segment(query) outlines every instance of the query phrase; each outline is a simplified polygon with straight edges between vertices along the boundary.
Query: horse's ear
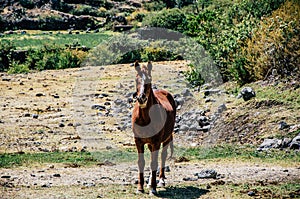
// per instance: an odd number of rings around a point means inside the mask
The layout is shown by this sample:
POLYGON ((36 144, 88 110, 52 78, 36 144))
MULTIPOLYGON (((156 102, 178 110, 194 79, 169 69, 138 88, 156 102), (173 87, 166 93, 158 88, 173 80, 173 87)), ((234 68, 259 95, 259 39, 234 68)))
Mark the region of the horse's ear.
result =
POLYGON ((140 65, 138 60, 136 60, 134 64, 135 70, 139 73, 141 70, 140 65))
POLYGON ((152 62, 150 61, 148 61, 147 67, 148 73, 150 76, 151 78, 151 73, 152 69, 153 65, 152 67, 152 62))
POLYGON ((152 70, 152 62, 150 61, 148 61, 147 67, 149 72, 153 71, 152 70))

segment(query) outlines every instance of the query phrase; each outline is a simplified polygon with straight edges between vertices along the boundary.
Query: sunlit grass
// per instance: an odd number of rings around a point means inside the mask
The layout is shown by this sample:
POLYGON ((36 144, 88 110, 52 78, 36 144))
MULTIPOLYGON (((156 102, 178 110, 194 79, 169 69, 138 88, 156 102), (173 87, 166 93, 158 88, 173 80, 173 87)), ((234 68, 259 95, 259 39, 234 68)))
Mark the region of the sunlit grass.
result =
MULTIPOLYGON (((34 164, 55 163, 76 164, 80 166, 91 166, 104 163, 108 161, 112 163, 137 162, 137 153, 135 147, 132 147, 121 150, 109 150, 94 152, 61 152, 39 153, 9 154, 0 154, 0 167, 6 167, 4 168, 23 166, 29 166, 34 164)), ((274 163, 283 164, 287 162, 298 164, 300 163, 300 156, 299 152, 293 150, 289 151, 271 150, 263 152, 258 152, 255 147, 249 146, 223 145, 211 147, 180 148, 175 148, 175 158, 184 157, 192 161, 215 160, 236 161, 236 160, 257 162, 266 163, 274 163)), ((145 151, 145 158, 150 160, 150 153, 147 148, 145 151)))

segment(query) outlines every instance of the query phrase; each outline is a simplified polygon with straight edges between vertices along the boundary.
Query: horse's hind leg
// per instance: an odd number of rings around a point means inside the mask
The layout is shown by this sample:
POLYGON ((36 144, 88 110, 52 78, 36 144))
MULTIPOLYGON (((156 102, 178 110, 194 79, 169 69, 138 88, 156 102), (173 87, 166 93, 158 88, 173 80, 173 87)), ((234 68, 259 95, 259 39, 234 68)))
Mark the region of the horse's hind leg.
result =
POLYGON ((159 177, 159 181, 158 186, 161 187, 165 186, 165 178, 166 180, 165 173, 165 164, 167 156, 167 150, 169 146, 172 141, 172 138, 169 139, 165 142, 163 143, 163 147, 161 155, 161 161, 159 177))

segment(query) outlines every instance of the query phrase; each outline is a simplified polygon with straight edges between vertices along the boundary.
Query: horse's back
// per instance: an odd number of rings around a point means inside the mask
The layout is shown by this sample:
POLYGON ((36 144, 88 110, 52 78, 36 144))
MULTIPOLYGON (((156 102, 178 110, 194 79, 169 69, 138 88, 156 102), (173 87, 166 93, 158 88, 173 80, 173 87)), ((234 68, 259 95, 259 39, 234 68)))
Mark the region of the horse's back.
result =
POLYGON ((173 97, 168 91, 164 90, 154 90, 153 92, 156 98, 161 105, 165 108, 167 112, 173 112, 175 117, 176 111, 176 107, 175 102, 173 97))

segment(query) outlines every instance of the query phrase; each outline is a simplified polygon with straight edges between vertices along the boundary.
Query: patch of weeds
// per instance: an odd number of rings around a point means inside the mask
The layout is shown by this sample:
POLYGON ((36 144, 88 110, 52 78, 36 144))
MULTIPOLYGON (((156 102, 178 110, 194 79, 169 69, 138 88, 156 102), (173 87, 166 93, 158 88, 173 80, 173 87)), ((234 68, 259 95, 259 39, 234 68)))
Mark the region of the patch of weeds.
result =
POLYGON ((131 162, 137 160, 137 153, 133 150, 112 150, 97 152, 60 152, 38 153, 24 153, 4 154, 0 154, 0 168, 7 168, 20 166, 25 165, 30 165, 38 163, 38 164, 49 163, 63 163, 67 165, 76 165, 77 167, 84 166, 96 165, 100 165, 104 162, 118 163, 125 162, 131 162))
POLYGON ((224 159, 236 159, 250 161, 248 160, 255 161, 260 160, 264 162, 283 162, 287 161, 296 162, 300 162, 300 154, 296 151, 289 151, 271 150, 262 152, 258 152, 254 146, 249 146, 227 145, 218 145, 213 147, 201 147, 189 148, 183 151, 182 157, 183 156, 189 159, 200 160, 224 159))

